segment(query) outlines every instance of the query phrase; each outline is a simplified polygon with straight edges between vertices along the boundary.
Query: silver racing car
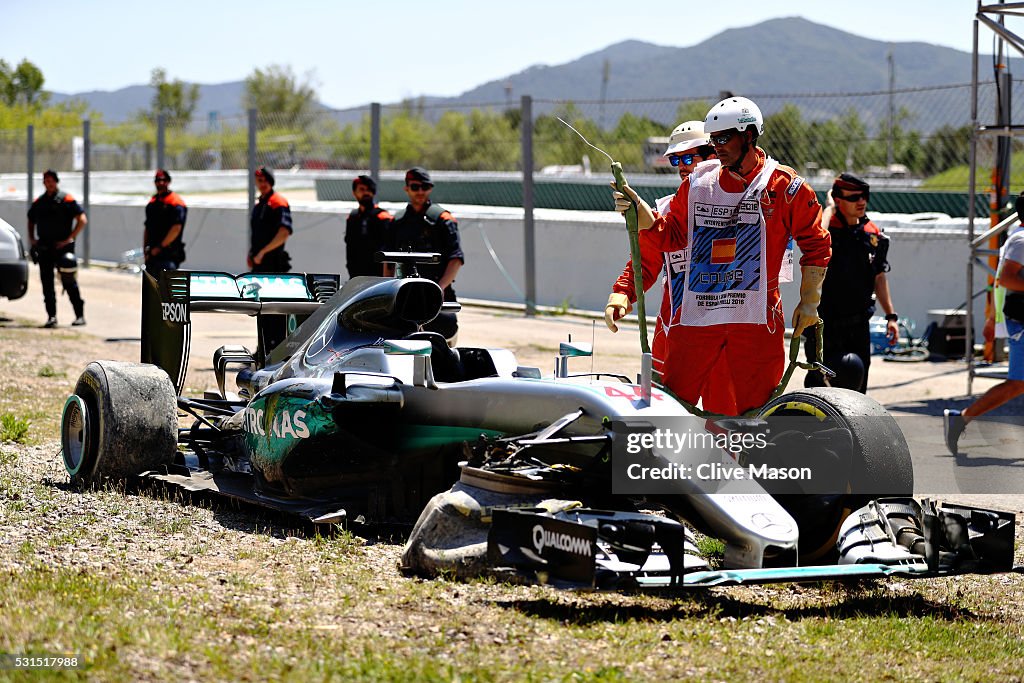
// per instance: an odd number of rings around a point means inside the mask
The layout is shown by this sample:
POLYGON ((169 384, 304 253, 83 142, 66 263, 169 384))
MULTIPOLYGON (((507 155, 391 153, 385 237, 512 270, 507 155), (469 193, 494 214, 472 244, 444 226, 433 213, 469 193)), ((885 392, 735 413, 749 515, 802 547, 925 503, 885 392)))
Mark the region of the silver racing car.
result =
POLYGON ((402 563, 415 573, 493 574, 575 587, 628 588, 886 575, 929 576, 967 571, 1004 571, 1012 568, 1014 517, 1006 513, 911 499, 913 476, 909 450, 896 421, 871 398, 840 389, 803 390, 781 395, 751 418, 696 417, 652 381, 649 368, 638 377, 571 372, 571 358, 591 354, 588 344, 562 343, 553 376, 519 364, 510 350, 449 346, 445 338, 421 328, 447 307, 435 282, 414 276, 415 264, 431 255, 386 254, 412 277, 357 277, 340 286, 336 275, 260 274, 178 271, 143 277, 143 363, 90 362, 65 405, 61 427, 62 457, 71 479, 84 485, 140 476, 304 516, 316 523, 369 527, 382 524, 412 527, 402 563), (196 397, 182 396, 193 318, 205 310, 256 316, 262 341, 269 325, 287 324, 290 334, 274 349, 223 346, 212 357, 218 387, 196 397), (694 543, 694 530, 722 541, 721 567, 712 568, 694 543))

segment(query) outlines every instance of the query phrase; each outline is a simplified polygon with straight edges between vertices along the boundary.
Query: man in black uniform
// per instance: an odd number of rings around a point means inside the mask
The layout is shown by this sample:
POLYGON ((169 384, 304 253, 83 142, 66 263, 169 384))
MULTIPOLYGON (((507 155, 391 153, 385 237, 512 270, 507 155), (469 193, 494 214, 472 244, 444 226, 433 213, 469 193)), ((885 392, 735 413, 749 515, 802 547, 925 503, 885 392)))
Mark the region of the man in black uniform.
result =
POLYGON ((251 215, 250 250, 247 257, 247 264, 252 272, 272 272, 281 273, 290 271, 290 257, 283 247, 293 231, 292 218, 288 201, 274 190, 275 179, 272 170, 264 166, 255 171, 256 187, 260 194, 251 215))
MULTIPOLYGON (((464 263, 464 255, 460 245, 458 225, 451 213, 429 200, 434 185, 427 170, 416 166, 405 174, 405 191, 409 198, 408 206, 399 211, 392 222, 385 241, 386 251, 428 252, 441 253, 439 264, 421 264, 416 267, 421 276, 437 282, 444 292, 444 301, 455 302, 456 298, 453 286, 457 273, 464 263)), ((454 339, 458 330, 457 319, 454 313, 441 313, 437 318, 425 325, 424 329, 438 332, 450 340, 454 339)), ((384 268, 385 276, 393 275, 393 265, 384 268)))
POLYGON ((187 215, 187 208, 182 198, 176 193, 169 190, 170 175, 166 170, 158 169, 154 178, 156 193, 151 198, 145 209, 144 250, 146 271, 157 278, 161 270, 176 270, 185 259, 184 246, 182 239, 183 231, 187 215))
MULTIPOLYGON (((871 351, 869 321, 875 311, 876 297, 884 312, 887 323, 887 335, 892 345, 898 340, 898 316, 894 311, 886 274, 890 268, 887 259, 889 239, 865 214, 869 195, 869 184, 851 174, 843 173, 834 182, 831 193, 836 207, 827 226, 832 240, 832 256, 823 286, 823 292, 818 311, 824 323, 823 363, 837 372, 837 377, 828 382, 833 386, 840 386, 866 393, 871 351)), ((805 387, 825 386, 823 373, 809 372, 805 380, 805 387)), ((811 357, 815 345, 813 328, 805 331, 806 353, 811 357)))
MULTIPOLYGON (((290 271, 290 257, 283 247, 293 231, 289 202, 274 190, 275 179, 272 170, 264 166, 255 171, 256 187, 260 194, 251 216, 250 250, 247 256, 247 265, 252 273, 284 273, 290 271)), ((260 337, 257 350, 257 357, 268 354, 288 336, 287 315, 260 315, 259 319, 260 337)))
POLYGON ((347 218, 345 236, 347 269, 350 277, 363 276, 379 276, 383 273, 381 264, 377 263, 374 258, 377 251, 381 250, 387 225, 393 218, 391 214, 377 205, 375 199, 377 187, 372 177, 365 175, 359 175, 352 182, 352 192, 360 207, 352 211, 347 218))
POLYGON ((58 190, 59 177, 52 168, 43 174, 44 193, 35 200, 28 212, 27 230, 33 257, 39 266, 45 306, 48 317, 44 327, 52 328, 57 326, 54 278, 54 267, 58 269, 62 285, 72 304, 75 315, 74 326, 84 325, 84 302, 81 297, 77 281, 77 263, 74 251, 74 241, 88 223, 87 218, 81 207, 71 195, 58 190))

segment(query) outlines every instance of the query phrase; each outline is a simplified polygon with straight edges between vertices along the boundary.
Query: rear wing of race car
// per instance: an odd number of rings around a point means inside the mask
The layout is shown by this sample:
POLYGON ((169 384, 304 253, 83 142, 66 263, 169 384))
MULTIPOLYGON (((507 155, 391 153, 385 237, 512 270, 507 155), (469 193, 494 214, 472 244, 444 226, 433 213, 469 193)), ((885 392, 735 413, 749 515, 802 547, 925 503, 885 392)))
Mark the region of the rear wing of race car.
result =
MULTIPOLYGON (((142 289, 141 362, 155 364, 166 371, 180 394, 183 388, 188 366, 191 332, 191 313, 208 312, 243 314, 257 317, 257 332, 263 349, 264 327, 269 319, 287 315, 289 333, 320 308, 339 288, 340 276, 336 274, 272 273, 246 273, 236 276, 225 271, 162 271, 158 279, 144 271, 142 289)), ((257 362, 263 364, 267 358, 258 358, 257 362)), ((294 345, 295 340, 290 338, 285 342, 294 345)))

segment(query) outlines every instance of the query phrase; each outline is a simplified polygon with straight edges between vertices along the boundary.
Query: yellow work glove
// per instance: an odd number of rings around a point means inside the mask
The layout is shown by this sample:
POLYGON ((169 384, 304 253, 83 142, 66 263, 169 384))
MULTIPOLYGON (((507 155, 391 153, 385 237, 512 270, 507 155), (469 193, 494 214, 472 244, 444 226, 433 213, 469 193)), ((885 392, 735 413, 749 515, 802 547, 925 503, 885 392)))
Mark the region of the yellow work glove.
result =
POLYGON ((822 287, 826 272, 826 267, 808 266, 801 266, 800 301, 793 313, 792 324, 794 329, 793 336, 798 336, 807 328, 814 325, 820 320, 817 310, 822 294, 822 287))
POLYGON ((613 333, 618 331, 618 326, 614 323, 629 313, 631 309, 631 303, 626 295, 618 292, 612 292, 609 297, 605 310, 605 321, 607 326, 613 333))
POLYGON ((653 211, 649 205, 641 198, 636 193, 632 188, 627 185, 623 185, 623 191, 619 191, 614 182, 610 183, 613 190, 613 196, 616 211, 623 214, 628 210, 632 203, 636 203, 638 216, 638 228, 641 230, 649 229, 653 224, 655 220, 653 211))

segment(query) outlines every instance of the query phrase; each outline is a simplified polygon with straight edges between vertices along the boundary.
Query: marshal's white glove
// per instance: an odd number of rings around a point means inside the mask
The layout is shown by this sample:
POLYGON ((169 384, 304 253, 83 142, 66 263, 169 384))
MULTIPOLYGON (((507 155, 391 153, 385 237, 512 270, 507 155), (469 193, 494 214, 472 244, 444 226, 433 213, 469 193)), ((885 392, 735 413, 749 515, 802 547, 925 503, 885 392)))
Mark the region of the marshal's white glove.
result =
POLYGON ((636 204, 638 216, 638 228, 641 230, 649 229, 653 224, 655 220, 653 211, 649 205, 641 198, 636 193, 628 184, 623 186, 623 191, 619 191, 614 182, 610 183, 615 204, 615 210, 623 215, 634 202, 636 204))
POLYGON ((793 313, 792 324, 794 329, 793 336, 799 336, 807 328, 816 324, 820 319, 817 311, 822 295, 822 289, 826 271, 826 267, 808 266, 801 266, 800 300, 793 313))
POLYGON ((618 331, 618 326, 614 323, 629 313, 631 309, 631 303, 626 295, 618 292, 612 292, 609 297, 605 310, 605 321, 607 326, 613 333, 618 331))

